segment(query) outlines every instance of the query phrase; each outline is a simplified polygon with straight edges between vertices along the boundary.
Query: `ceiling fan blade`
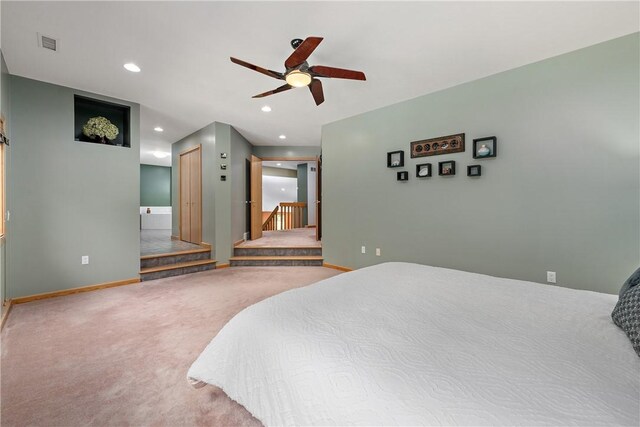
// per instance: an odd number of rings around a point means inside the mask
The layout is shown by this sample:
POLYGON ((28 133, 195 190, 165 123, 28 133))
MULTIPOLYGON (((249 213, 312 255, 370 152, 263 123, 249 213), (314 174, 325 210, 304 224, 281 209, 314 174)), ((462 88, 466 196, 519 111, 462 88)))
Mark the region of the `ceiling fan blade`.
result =
POLYGON ((288 84, 284 85, 279 87, 273 90, 269 91, 253 96, 252 98, 260 98, 268 96, 285 91, 294 88, 288 84))
POLYGON ((307 37, 286 60, 285 65, 287 69, 294 68, 302 64, 312 53, 317 47, 323 39, 322 37, 307 37))
POLYGON ((281 73, 263 68, 249 63, 238 59, 233 57, 230 57, 231 62, 242 66, 250 69, 277 79, 283 80, 285 76, 281 73))
POLYGON ((320 77, 324 77, 345 79, 362 80, 366 80, 366 77, 364 73, 360 71, 350 70, 324 66, 313 66, 308 69, 315 76, 320 77))
POLYGON ((322 85, 321 81, 317 79, 313 79, 310 85, 309 86, 310 91, 312 94, 315 102, 317 106, 323 103, 324 101, 324 97, 322 85))

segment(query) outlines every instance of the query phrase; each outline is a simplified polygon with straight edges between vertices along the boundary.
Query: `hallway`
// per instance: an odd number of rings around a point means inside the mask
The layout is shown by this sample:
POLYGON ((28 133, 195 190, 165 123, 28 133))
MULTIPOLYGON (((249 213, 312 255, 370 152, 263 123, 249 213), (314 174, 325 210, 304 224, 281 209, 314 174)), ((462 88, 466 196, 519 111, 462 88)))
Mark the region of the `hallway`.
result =
POLYGON ((263 231, 263 237, 258 239, 245 241, 235 248, 249 248, 272 247, 285 247, 289 248, 294 247, 310 247, 319 248, 322 246, 320 241, 316 240, 316 228, 298 228, 294 229, 273 231, 263 231))

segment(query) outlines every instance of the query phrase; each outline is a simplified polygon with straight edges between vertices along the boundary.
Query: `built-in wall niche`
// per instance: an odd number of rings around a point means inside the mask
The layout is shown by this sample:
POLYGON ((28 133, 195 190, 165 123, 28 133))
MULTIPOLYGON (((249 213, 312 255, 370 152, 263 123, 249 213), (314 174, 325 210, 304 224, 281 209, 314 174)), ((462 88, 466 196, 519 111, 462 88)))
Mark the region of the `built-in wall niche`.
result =
POLYGON ((130 107, 105 101, 90 98, 78 95, 74 95, 74 139, 77 141, 125 147, 131 147, 130 136, 130 107))

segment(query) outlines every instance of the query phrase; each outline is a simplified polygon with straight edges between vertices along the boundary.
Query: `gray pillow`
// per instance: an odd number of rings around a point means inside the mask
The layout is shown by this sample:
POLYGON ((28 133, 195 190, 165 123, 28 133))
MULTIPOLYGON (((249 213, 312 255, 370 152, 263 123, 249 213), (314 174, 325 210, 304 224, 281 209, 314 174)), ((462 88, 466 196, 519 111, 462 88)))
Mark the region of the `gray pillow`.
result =
POLYGON ((626 291, 633 287, 634 287, 640 283, 640 268, 638 268, 625 282, 620 290, 619 294, 619 298, 623 298, 622 297, 626 291))
POLYGON ((640 286, 634 286, 627 291, 619 300, 614 309, 611 315, 614 323, 622 329, 627 335, 631 342, 636 353, 640 356, 640 286))

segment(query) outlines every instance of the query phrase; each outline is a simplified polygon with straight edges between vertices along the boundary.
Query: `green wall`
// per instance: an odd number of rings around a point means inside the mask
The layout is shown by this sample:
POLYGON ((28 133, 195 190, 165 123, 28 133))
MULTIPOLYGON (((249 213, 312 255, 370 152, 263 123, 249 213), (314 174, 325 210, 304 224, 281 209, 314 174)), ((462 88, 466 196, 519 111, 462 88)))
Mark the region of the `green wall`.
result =
POLYGON ((174 196, 172 199, 172 210, 175 214, 172 217, 172 234, 179 237, 179 157, 180 153, 201 144, 202 178, 202 237, 203 241, 212 245, 215 243, 215 236, 214 179, 217 174, 214 169, 216 165, 215 158, 216 143, 215 122, 191 134, 172 145, 172 193, 174 196))
POLYGON ((173 210, 176 214, 172 216, 172 235, 179 236, 179 208, 178 203, 179 153, 197 145, 202 144, 202 211, 203 241, 212 245, 214 258, 220 263, 227 263, 232 254, 233 242, 241 239, 244 232, 245 216, 244 190, 245 180, 244 173, 245 167, 244 160, 250 156, 252 146, 237 131, 227 124, 215 122, 172 144, 172 194, 176 195, 172 202, 173 210), (219 168, 222 163, 227 165, 226 171, 219 168), (226 160, 221 158, 222 152, 227 154, 226 160), (226 175, 226 181, 221 181, 221 175, 226 175))
MULTIPOLYGON (((0 113, 5 119, 6 136, 11 140, 11 122, 10 87, 10 77, 4 57, 0 49, 0 113)), ((6 237, 0 237, 0 307, 7 297, 6 284, 6 258, 6 237)), ((5 146, 5 178, 9 176, 11 150, 11 146, 5 146)), ((8 184, 5 182, 5 199, 8 203, 8 198, 6 195, 8 192, 8 184)), ((9 223, 5 223, 5 235, 9 233, 9 223)), ((8 204, 4 208, 8 210, 8 204)), ((3 211, 0 215, 4 215, 3 211)))
POLYGON ((246 230, 246 159, 250 160, 253 147, 236 129, 230 126, 230 134, 231 158, 229 162, 231 169, 230 175, 231 181, 231 201, 232 205, 231 210, 231 243, 242 239, 246 230))
POLYGON ((253 146, 253 154, 258 157, 262 158, 267 157, 287 157, 291 158, 302 157, 316 157, 320 155, 320 147, 300 146, 253 146))
MULTIPOLYGON (((308 203, 308 195, 307 191, 308 181, 308 165, 306 163, 297 165, 297 202, 303 202, 308 203)), ((308 222, 308 208, 304 208, 302 218, 303 226, 306 226, 308 222)))
POLYGON ((171 206, 171 167, 140 164, 140 206, 171 206))
POLYGON ((615 293, 640 261, 640 182, 639 37, 638 33, 332 123, 322 127, 323 179, 323 252, 326 262, 356 268, 387 261, 407 261, 545 283, 547 270, 555 271, 560 286, 615 293), (409 153, 410 141, 458 133, 466 133, 466 152, 411 160, 409 153), (456 160, 457 176, 415 179, 415 164, 430 162, 435 166, 443 160, 456 160), (472 160, 471 139, 496 135, 499 142, 497 159, 472 160), (407 183, 396 182, 396 169, 385 168, 387 151, 405 150, 405 168, 411 177, 407 183), (466 165, 482 164, 482 178, 466 177, 466 165), (382 256, 375 257, 375 247, 382 249, 382 256), (360 254, 361 245, 367 246, 367 254, 360 254))
POLYGON ((11 75, 12 141, 12 167, 9 177, 10 232, 7 243, 7 293, 10 298, 138 277, 139 267, 139 105, 79 91, 73 89, 11 75), (131 148, 127 148, 74 141, 74 94, 100 99, 131 106, 131 148), (83 254, 90 257, 89 265, 80 265, 83 254))

